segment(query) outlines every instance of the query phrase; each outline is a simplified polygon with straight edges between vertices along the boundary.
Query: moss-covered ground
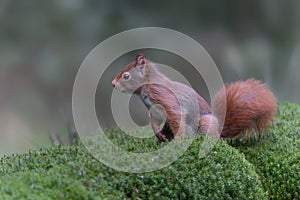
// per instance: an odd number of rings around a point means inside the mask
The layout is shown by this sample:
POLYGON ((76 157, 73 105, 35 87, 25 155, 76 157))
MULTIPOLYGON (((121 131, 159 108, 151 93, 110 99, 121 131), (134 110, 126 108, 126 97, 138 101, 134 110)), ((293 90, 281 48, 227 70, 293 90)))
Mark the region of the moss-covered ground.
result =
MULTIPOLYGON (((26 154, 18 155, 2 156, 0 160, 0 199, 300 199, 300 106, 295 104, 281 104, 279 108, 278 115, 274 120, 274 124, 262 138, 239 141, 220 141, 207 156, 199 159, 199 144, 203 140, 203 136, 197 136, 186 152, 172 164, 157 171, 142 173, 130 173, 117 171, 104 165, 92 156, 83 145, 61 146, 31 151, 26 154)), ((131 137, 116 130, 105 132, 112 142, 129 151, 147 152, 151 150, 159 149, 161 144, 155 143, 155 138, 145 139, 139 139, 131 137)))

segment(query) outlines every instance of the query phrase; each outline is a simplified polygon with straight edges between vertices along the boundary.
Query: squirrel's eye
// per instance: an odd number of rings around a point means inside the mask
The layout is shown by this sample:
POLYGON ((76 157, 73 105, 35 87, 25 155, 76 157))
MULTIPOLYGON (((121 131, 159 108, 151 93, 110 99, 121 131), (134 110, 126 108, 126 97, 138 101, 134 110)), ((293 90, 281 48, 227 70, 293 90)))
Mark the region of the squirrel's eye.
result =
POLYGON ((126 80, 128 80, 130 78, 130 74, 128 73, 124 73, 123 75, 123 79, 126 80))

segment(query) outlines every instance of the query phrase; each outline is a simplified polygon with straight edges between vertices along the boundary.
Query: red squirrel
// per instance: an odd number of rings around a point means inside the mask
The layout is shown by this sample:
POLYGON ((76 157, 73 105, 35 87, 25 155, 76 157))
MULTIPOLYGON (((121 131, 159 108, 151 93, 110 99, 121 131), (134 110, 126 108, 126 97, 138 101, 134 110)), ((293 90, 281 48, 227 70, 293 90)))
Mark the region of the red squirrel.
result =
POLYGON ((276 99, 273 94, 263 82, 253 79, 228 84, 216 94, 211 109, 206 101, 192 88, 184 84, 171 80, 160 72, 150 60, 144 58, 143 54, 137 54, 136 59, 125 67, 114 79, 112 82, 113 87, 124 93, 132 93, 139 96, 150 112, 150 122, 155 135, 159 141, 165 142, 173 139, 177 140, 186 134, 193 135, 201 133, 205 133, 216 136, 218 138, 237 138, 244 137, 246 132, 246 134, 255 132, 260 135, 269 127, 276 113, 277 107, 276 99), (224 124, 220 123, 219 117, 224 113, 224 107, 226 108, 224 124), (164 122, 163 128, 159 126, 164 122))

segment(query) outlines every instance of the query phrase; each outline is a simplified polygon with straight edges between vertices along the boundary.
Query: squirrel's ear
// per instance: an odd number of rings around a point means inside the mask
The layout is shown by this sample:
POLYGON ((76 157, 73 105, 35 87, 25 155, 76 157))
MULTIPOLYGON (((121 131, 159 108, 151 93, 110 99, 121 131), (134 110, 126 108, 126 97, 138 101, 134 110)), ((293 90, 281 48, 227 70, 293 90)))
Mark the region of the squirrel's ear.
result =
POLYGON ((139 53, 138 55, 137 53, 136 60, 136 64, 139 65, 144 65, 145 63, 145 59, 143 55, 144 54, 139 53))
POLYGON ((136 67, 140 72, 143 76, 145 73, 145 68, 146 62, 144 57, 143 54, 139 53, 138 55, 137 53, 136 60, 136 67))

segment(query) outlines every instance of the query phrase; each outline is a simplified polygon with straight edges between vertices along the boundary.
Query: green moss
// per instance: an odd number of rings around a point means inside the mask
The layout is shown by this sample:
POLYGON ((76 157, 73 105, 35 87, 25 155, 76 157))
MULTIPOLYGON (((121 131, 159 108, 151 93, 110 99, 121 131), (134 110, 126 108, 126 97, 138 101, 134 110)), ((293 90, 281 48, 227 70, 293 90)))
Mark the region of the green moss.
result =
POLYGON ((275 120, 275 124, 269 131, 268 135, 261 139, 255 142, 243 142, 234 144, 246 157, 256 167, 256 171, 260 176, 265 190, 269 191, 269 199, 300 199, 300 154, 300 106, 295 104, 284 104, 279 107, 279 113, 275 120))
MULTIPOLYGON (((97 197, 111 197, 111 199, 130 198, 152 199, 159 198, 189 198, 242 199, 247 197, 249 199, 262 199, 266 196, 262 189, 260 181, 252 165, 236 150, 228 145, 224 142, 219 143, 207 157, 200 159, 198 158, 199 150, 198 145, 202 138, 200 135, 194 142, 187 152, 171 165, 155 172, 138 174, 120 172, 107 167, 102 164, 86 152, 85 148, 81 146, 59 147, 30 152, 24 155, 15 155, 1 159, 0 177, 3 194, 13 197, 22 197, 27 198, 28 195, 33 198, 41 194, 50 198, 89 199, 97 199, 97 197), (38 186, 31 193, 25 192, 31 190, 32 185, 38 186), (6 180, 10 180, 8 184, 4 184, 6 180), (45 191, 38 188, 47 188, 45 191)), ((139 150, 157 144, 150 141, 147 145, 140 143, 139 150)))
MULTIPOLYGON (((275 118, 275 123, 266 136, 259 140, 236 142, 231 145, 224 141, 219 142, 205 158, 199 158, 199 144, 203 140, 203 136, 198 136, 188 150, 174 163, 158 171, 138 174, 119 172, 104 165, 90 155, 84 147, 80 145, 54 147, 37 151, 31 151, 27 154, 19 155, 5 156, 0 159, 0 199, 59 199, 171 199, 294 199, 299 199, 300 183, 299 173, 300 169, 299 144, 300 109, 298 105, 286 104, 279 107, 279 116, 275 118)), ((143 139, 133 138, 116 129, 105 133, 111 141, 126 150, 134 152, 148 152, 163 148, 165 144, 158 144, 154 138, 143 139)))
POLYGON ((1 158, 0 193, 0 198, 3 199, 119 199, 125 195, 109 186, 111 184, 101 180, 95 180, 102 175, 100 173, 95 176, 90 176, 91 174, 85 166, 92 162, 95 166, 99 163, 93 159, 86 151, 84 147, 80 146, 75 146, 67 147, 55 147, 38 151, 30 151, 29 154, 19 155, 15 155, 8 157, 1 158))
POLYGON ((224 142, 219 143, 209 155, 202 159, 198 158, 199 149, 197 144, 202 138, 197 138, 188 151, 173 164, 158 171, 150 173, 136 174, 127 174, 126 176, 131 178, 122 180, 118 182, 118 187, 130 197, 134 199, 138 198, 145 199, 155 199, 164 197, 174 199, 265 199, 265 194, 262 189, 260 181, 252 165, 236 150, 228 145, 224 142))
POLYGON ((79 180, 74 180, 69 176, 65 175, 59 171, 54 170, 50 170, 46 173, 31 171, 24 171, 5 175, 1 177, 0 182, 1 187, 0 192, 0 197, 3 199, 8 199, 8 197, 15 199, 86 199, 91 199, 92 197, 90 192, 88 188, 83 186, 79 180))

